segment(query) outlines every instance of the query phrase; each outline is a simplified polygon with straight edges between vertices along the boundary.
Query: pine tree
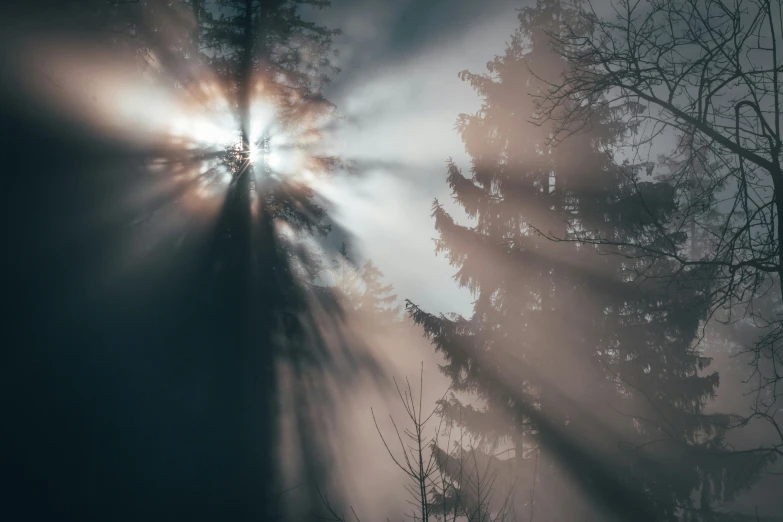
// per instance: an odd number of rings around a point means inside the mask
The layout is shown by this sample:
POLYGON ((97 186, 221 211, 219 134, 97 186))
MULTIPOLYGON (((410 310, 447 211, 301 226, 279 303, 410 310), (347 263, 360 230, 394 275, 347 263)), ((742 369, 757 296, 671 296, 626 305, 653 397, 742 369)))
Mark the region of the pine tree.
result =
POLYGON ((335 288, 344 301, 347 308, 356 312, 361 315, 363 320, 368 320, 379 326, 390 326, 398 322, 400 318, 400 307, 397 303, 397 294, 393 293, 394 289, 393 285, 382 283, 384 275, 371 259, 367 259, 357 270, 355 261, 349 253, 347 246, 344 242, 340 249, 338 258, 332 268, 335 288))
MULTIPOLYGON (((296 379, 323 361, 324 342, 319 333, 324 317, 339 320, 338 306, 331 295, 313 284, 323 267, 318 257, 299 239, 329 234, 325 210, 317 204, 313 188, 273 169, 267 155, 270 144, 283 133, 292 149, 317 137, 317 124, 335 108, 323 97, 322 89, 336 69, 330 61, 332 31, 302 18, 302 7, 326 8, 330 3, 318 0, 217 0, 190 3, 198 24, 191 37, 199 43, 198 61, 215 72, 237 120, 239 146, 227 149, 224 163, 232 177, 206 258, 203 274, 205 290, 199 294, 209 321, 215 324, 215 338, 204 341, 213 349, 221 408, 215 419, 226 455, 218 497, 226 502, 222 516, 239 520, 264 519, 278 516, 276 496, 282 489, 279 453, 278 397, 280 382, 276 367, 283 362, 296 369, 296 379), (259 101, 272 110, 271 124, 259 125, 253 107, 259 101)), ((314 484, 325 471, 317 435, 307 424, 308 397, 302 387, 292 398, 299 446, 306 469, 298 491, 299 507, 305 512, 315 495, 314 484)), ((316 173, 329 169, 337 160, 310 154, 304 167, 316 173)))
POLYGON ((385 285, 382 283, 383 273, 371 260, 367 260, 363 265, 361 270, 360 277, 363 289, 358 304, 359 311, 364 314, 373 316, 382 324, 389 325, 396 321, 399 315, 399 307, 395 305, 397 298, 397 294, 392 294, 394 287, 390 284, 385 285))
MULTIPOLYGON (((456 394, 441 403, 441 414, 483 438, 487 452, 506 444, 516 451, 508 463, 513 469, 520 512, 535 520, 562 520, 574 516, 644 520, 672 519, 693 508, 697 490, 707 499, 730 496, 749 475, 748 462, 733 458, 736 474, 727 473, 728 458, 722 456, 726 416, 704 414, 704 404, 716 391, 718 375, 704 373, 709 361, 694 349, 694 339, 709 307, 709 289, 694 282, 704 280, 696 270, 682 275, 677 285, 657 285, 655 275, 670 274, 673 267, 662 262, 648 268, 635 261, 634 252, 617 248, 615 256, 600 255, 591 245, 550 242, 538 232, 560 238, 586 231, 614 240, 645 237, 657 218, 675 212, 674 192, 669 185, 647 178, 642 165, 616 164, 605 150, 630 130, 607 109, 597 109, 580 130, 559 147, 551 147, 549 126, 531 123, 537 112, 535 96, 545 91, 570 66, 553 51, 549 35, 567 27, 578 32, 583 21, 577 4, 556 0, 539 0, 536 6, 520 10, 520 26, 503 55, 488 64, 489 74, 460 73, 483 98, 479 113, 459 116, 458 128, 472 161, 471 177, 465 177, 455 163, 448 163, 448 181, 454 197, 471 220, 470 226, 457 223, 436 200, 432 213, 440 236, 437 246, 457 269, 456 281, 475 295, 472 317, 434 316, 409 303, 408 310, 447 361, 442 370, 451 378, 456 394), (644 269, 651 275, 642 286, 633 281, 633 274, 644 269), (464 403, 464 393, 480 399, 479 407, 464 403), (635 190, 643 192, 646 206, 633 196, 635 190)), ((682 248, 688 236, 676 231, 666 236, 666 247, 682 248)))

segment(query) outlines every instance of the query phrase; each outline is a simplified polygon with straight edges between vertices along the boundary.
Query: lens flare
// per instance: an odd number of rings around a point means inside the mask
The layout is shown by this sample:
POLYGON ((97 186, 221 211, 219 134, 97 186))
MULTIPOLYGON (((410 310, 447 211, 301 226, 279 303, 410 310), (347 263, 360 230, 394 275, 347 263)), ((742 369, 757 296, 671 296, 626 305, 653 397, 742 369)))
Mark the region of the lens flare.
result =
POLYGON ((251 164, 257 164, 263 160, 263 153, 258 148, 252 147, 249 153, 248 159, 251 164))

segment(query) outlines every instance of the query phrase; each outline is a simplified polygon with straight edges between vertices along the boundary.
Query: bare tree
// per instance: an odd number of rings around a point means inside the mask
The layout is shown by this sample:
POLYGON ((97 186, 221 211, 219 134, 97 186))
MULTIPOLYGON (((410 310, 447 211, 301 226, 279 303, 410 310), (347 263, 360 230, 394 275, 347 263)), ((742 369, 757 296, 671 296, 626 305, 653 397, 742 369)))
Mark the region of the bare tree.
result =
MULTIPOLYGON (((579 28, 565 27, 561 33, 552 35, 556 51, 573 66, 560 82, 548 82, 549 92, 539 93, 539 121, 555 122, 554 143, 588 127, 595 111, 609 111, 630 130, 624 159, 619 159, 633 188, 633 203, 649 225, 632 238, 603 237, 583 226, 560 238, 544 231, 550 239, 597 245, 603 251, 627 256, 635 278, 661 278, 661 264, 669 264, 667 281, 703 287, 713 305, 711 319, 727 322, 743 321, 759 329, 757 341, 745 348, 753 355, 755 406, 742 423, 755 419, 766 421, 780 440, 762 449, 749 448, 771 458, 783 455, 783 424, 780 400, 783 384, 783 323, 781 319, 783 283, 783 184, 781 119, 783 28, 783 8, 778 0, 616 0, 605 17, 591 5, 585 11, 586 24, 579 28), (658 209, 655 196, 662 191, 675 195, 675 209, 658 209), (652 175, 656 164, 665 166, 662 174, 652 175)), ((614 144, 614 157, 624 154, 618 144, 614 144)))
MULTIPOLYGON (((408 426, 401 431, 391 414, 390 419, 394 432, 393 439, 386 440, 373 411, 375 426, 388 454, 396 466, 406 475, 408 482, 405 487, 410 496, 408 502, 412 509, 408 516, 415 522, 504 522, 516 519, 512 506, 513 483, 508 489, 504 497, 498 500, 495 496, 498 473, 489 460, 482 459, 475 448, 475 440, 465 440, 465 430, 459 429, 455 435, 453 425, 447 424, 437 408, 424 416, 422 403, 424 376, 422 367, 419 396, 417 400, 408 379, 402 388, 395 379, 395 386, 407 416, 408 426), (439 420, 433 429, 429 429, 428 424, 435 419, 439 420)), ((345 515, 341 514, 323 492, 320 497, 328 515, 324 520, 335 522, 347 522, 345 515)), ((350 509, 355 521, 361 522, 352 505, 350 509)))

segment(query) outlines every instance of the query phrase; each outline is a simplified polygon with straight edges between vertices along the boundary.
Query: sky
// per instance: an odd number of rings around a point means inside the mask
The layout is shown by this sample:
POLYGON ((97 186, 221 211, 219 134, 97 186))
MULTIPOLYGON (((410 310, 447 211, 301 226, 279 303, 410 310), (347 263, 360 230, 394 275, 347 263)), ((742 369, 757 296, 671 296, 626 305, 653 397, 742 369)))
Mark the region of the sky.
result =
MULTIPOLYGON (((468 84, 458 79, 459 71, 485 72, 487 62, 502 53, 517 24, 517 9, 527 4, 527 0, 447 1, 335 0, 330 8, 303 13, 316 22, 343 31, 334 40, 340 72, 326 89, 326 97, 335 104, 340 118, 323 133, 326 149, 355 164, 355 175, 337 176, 322 195, 331 200, 330 217, 352 234, 359 257, 374 259, 402 299, 409 299, 435 312, 470 314, 472 297, 452 281, 453 270, 443 256, 435 257, 433 239, 436 235, 430 213, 435 197, 458 217, 461 211, 452 203, 446 181, 446 163, 451 157, 466 171, 471 166, 455 126, 458 115, 477 111, 481 101, 468 84)), ((59 114, 70 125, 85 125, 89 130, 138 144, 149 145, 188 109, 180 107, 179 95, 139 84, 133 63, 121 68, 111 55, 104 55, 78 43, 30 36, 19 30, 20 41, 4 46, 13 81, 5 85, 19 84, 49 118, 59 114)), ((342 240, 341 234, 333 234, 333 241, 342 240)), ((192 121, 183 127, 194 128, 192 121)))
POLYGON ((332 216, 355 234, 363 255, 376 260, 401 297, 438 312, 470 313, 470 295, 451 280, 453 271, 445 258, 434 256, 434 221, 429 217, 434 197, 452 208, 446 177, 446 161, 451 157, 466 170, 471 166, 454 126, 458 115, 478 111, 480 100, 470 86, 456 76, 464 69, 482 73, 493 56, 501 54, 517 25, 516 11, 523 3, 511 0, 400 2, 336 0, 330 10, 320 13, 327 25, 340 27, 344 33, 335 40, 340 53, 341 71, 326 93, 336 103, 342 119, 327 140, 336 144, 339 154, 356 162, 363 176, 341 180, 334 196, 338 205, 332 216))

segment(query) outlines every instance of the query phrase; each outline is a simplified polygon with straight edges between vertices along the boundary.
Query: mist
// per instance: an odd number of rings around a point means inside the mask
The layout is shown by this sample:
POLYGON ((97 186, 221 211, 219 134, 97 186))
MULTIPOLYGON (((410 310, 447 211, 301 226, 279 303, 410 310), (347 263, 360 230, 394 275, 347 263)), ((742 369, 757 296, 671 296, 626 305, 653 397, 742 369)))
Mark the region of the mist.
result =
POLYGON ((8 311, 4 316, 5 511, 9 520, 150 520, 687 521, 783 521, 781 366, 783 183, 780 89, 781 6, 773 0, 537 1, 175 0, 39 0, 2 6, 1 99, 8 311))

